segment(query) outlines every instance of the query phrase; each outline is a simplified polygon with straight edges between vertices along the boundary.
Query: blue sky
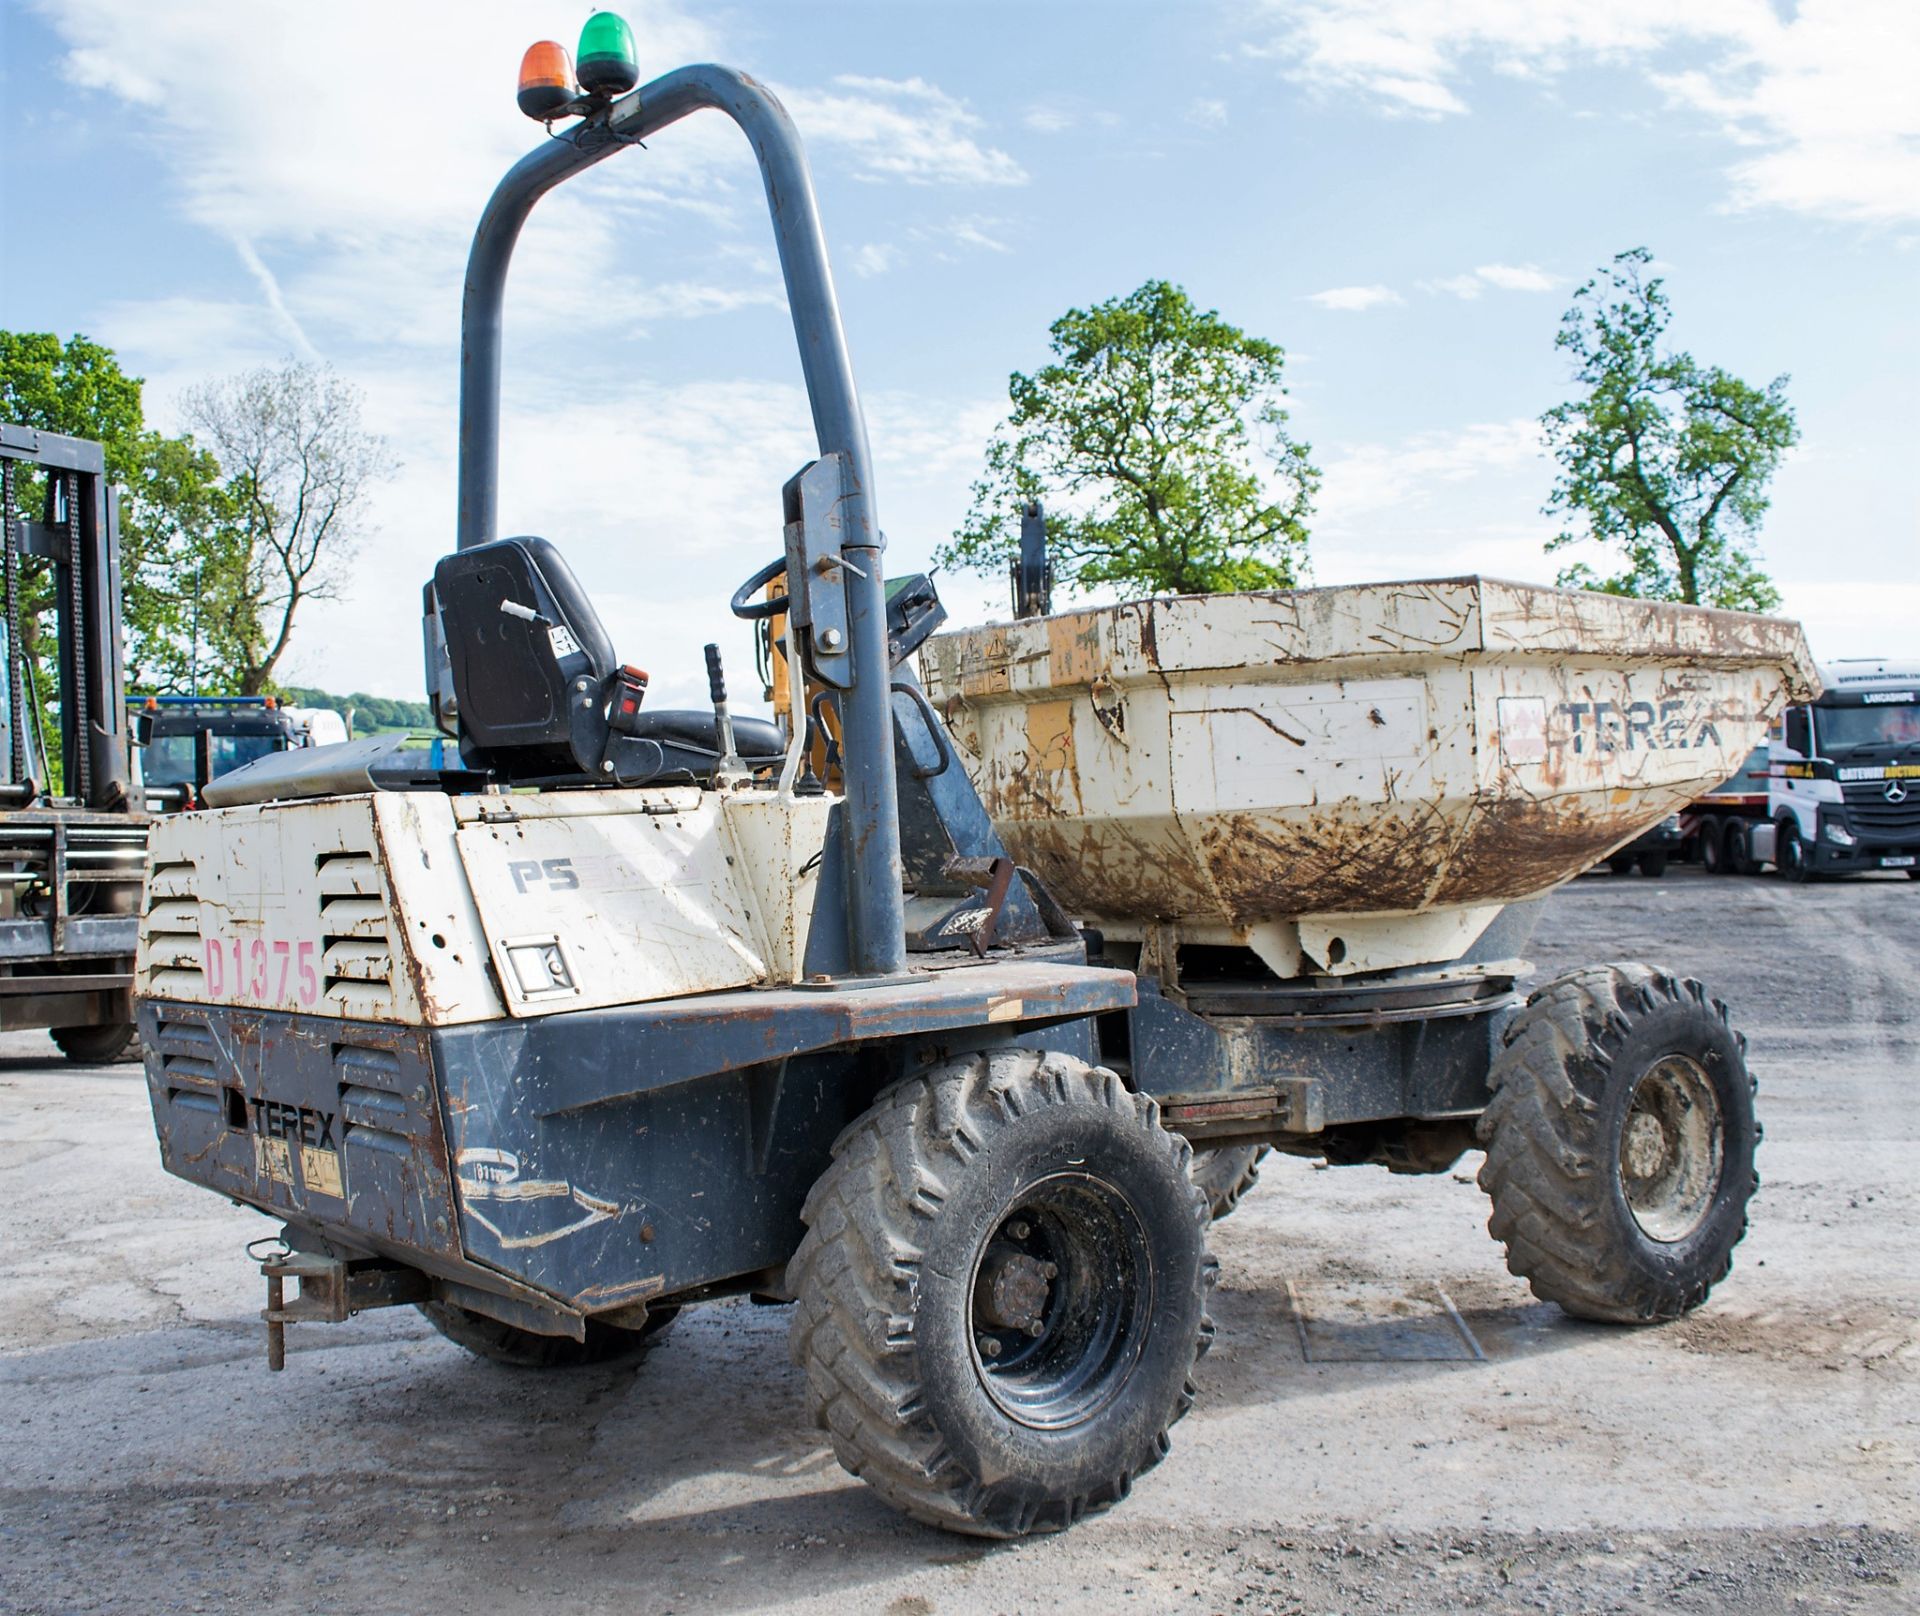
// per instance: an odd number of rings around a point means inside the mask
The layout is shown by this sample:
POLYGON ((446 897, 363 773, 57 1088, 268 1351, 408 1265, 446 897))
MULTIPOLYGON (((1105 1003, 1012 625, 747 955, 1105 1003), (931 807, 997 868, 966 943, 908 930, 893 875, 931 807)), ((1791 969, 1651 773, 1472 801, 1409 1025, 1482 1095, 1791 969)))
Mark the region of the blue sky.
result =
MULTIPOLYGON (((892 571, 918 567, 960 518, 1010 371, 1039 364, 1055 316, 1162 276, 1288 351, 1294 426, 1327 474, 1311 547, 1315 582, 1487 572, 1550 579, 1536 418, 1569 390, 1552 335, 1575 285, 1622 248, 1647 244, 1669 281, 1676 343, 1758 384, 1787 371, 1804 441, 1778 478, 1762 553, 1821 655, 1920 655, 1920 541, 1911 467, 1920 389, 1920 9, 1905 0, 1188 0, 1184 3, 659 4, 629 5, 646 77, 697 58, 742 66, 776 86, 807 139, 872 437, 892 571)), ((458 286, 472 225, 498 173, 542 136, 512 106, 519 52, 538 36, 571 42, 590 7, 570 0, 293 4, 269 0, 0 0, 0 119, 10 156, 0 177, 0 325, 91 334, 147 379, 149 418, 172 428, 183 387, 291 353, 328 362, 355 383, 406 465, 381 496, 343 596, 303 618, 284 679, 418 696, 418 586, 451 543, 458 286)), ((651 668, 662 699, 697 700, 700 643, 719 637, 744 675, 747 640, 725 616, 725 592, 779 548, 778 486, 811 452, 792 343, 751 162, 732 127, 703 115, 608 163, 543 203, 522 245, 509 295, 503 526, 560 542, 596 597, 623 656, 651 668)), ((956 617, 1005 613, 1002 580, 943 579, 956 617)))

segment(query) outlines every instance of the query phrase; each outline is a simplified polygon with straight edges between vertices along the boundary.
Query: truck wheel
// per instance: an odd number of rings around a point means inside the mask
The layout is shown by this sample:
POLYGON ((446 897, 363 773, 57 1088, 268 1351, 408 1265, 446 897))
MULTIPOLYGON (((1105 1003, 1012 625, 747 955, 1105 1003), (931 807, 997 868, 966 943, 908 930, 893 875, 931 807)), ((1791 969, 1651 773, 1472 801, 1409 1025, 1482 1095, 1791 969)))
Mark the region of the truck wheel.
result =
POLYGON ((1635 856, 1628 852, 1617 852, 1607 858, 1606 862, 1609 869, 1614 875, 1628 875, 1632 873, 1635 865, 1635 856))
POLYGON ((642 1328, 630 1329, 587 1320, 584 1341, 528 1331, 446 1301, 420 1303, 417 1308, 443 1336, 480 1358, 519 1368, 571 1368, 619 1363, 640 1358, 662 1337, 678 1316, 678 1308, 663 1308, 650 1313, 642 1328))
POLYGON ((1233 1211, 1241 1198, 1259 1179, 1258 1163, 1268 1154, 1268 1146, 1252 1145, 1194 1149, 1189 1176, 1207 1200, 1211 1219, 1216 1222, 1233 1211))
POLYGON ((49 1035, 68 1061, 83 1065, 101 1065, 116 1062, 129 1054, 137 1042, 137 1027, 130 1023, 112 1023, 101 1025, 54 1028, 49 1035))
POLYGON ((1668 867, 1669 855, 1664 852, 1641 854, 1638 859, 1638 865, 1640 872, 1644 877, 1657 878, 1664 876, 1668 867))
POLYGON ((1783 816, 1776 824, 1776 848, 1775 863, 1778 872, 1783 879, 1793 884, 1805 884, 1813 877, 1812 861, 1806 842, 1799 836, 1795 820, 1789 816, 1783 816))
POLYGON ((1189 1145, 1160 1126, 1156 1102, 1128 1091, 1114 1073, 1059 1054, 1007 1046, 954 1059, 890 1087, 840 1138, 802 1213, 808 1229, 787 1271, 788 1290, 797 1297, 791 1353, 806 1374, 809 1414, 828 1433, 842 1466, 918 1521, 989 1538, 1058 1530, 1120 1499, 1169 1450, 1168 1428, 1192 1406, 1192 1369, 1212 1337, 1204 1301, 1216 1267, 1205 1249, 1206 1205, 1188 1177, 1189 1145))
POLYGON ((1746 1206, 1755 1188, 1754 1154, 1760 1136, 1743 1038, 1729 1024, 1726 1009, 1699 984, 1635 964, 1577 970, 1540 988, 1506 1030, 1489 1078, 1493 1098, 1478 1127, 1487 1155, 1478 1181, 1493 1199, 1489 1231, 1506 1245, 1508 1266, 1541 1297, 1580 1317, 1628 1324, 1670 1320, 1699 1305, 1730 1269, 1732 1250, 1746 1232, 1746 1206))
POLYGON ((1703 821, 1697 832, 1699 862, 1706 873, 1716 875, 1728 873, 1724 823, 1718 817, 1710 817, 1703 821))
POLYGON ((1750 833, 1746 820, 1730 819, 1727 823, 1724 835, 1725 861, 1730 874, 1751 875, 1758 872, 1758 867, 1752 858, 1750 833))

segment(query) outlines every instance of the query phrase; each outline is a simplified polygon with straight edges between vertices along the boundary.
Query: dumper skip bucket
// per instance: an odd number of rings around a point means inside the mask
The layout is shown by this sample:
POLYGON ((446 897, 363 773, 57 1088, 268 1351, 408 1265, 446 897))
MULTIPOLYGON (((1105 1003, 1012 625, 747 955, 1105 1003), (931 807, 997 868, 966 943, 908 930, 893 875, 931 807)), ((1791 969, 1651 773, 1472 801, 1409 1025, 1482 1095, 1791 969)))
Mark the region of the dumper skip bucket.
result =
POLYGON ((1782 619, 1473 578, 1142 601, 942 635, 923 651, 923 675, 1002 838, 1072 912, 1122 938, 1171 924, 1184 942, 1251 943, 1281 975, 1390 968, 1455 959, 1504 906, 1571 878, 1731 773, 1789 700, 1810 700, 1819 683, 1800 625, 1782 619))

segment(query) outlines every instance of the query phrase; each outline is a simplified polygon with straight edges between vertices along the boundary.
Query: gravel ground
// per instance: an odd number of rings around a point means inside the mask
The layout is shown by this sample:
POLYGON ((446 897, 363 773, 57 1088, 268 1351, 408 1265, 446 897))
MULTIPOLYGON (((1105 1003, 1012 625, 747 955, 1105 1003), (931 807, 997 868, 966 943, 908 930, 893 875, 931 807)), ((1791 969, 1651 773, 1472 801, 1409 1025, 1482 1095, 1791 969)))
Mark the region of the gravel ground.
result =
POLYGON ((1894 1612, 1920 1607, 1920 1200, 1913 1167, 1920 888, 1898 879, 1806 888, 1678 871, 1666 879, 1587 877, 1552 900, 1533 952, 1544 974, 1599 959, 1644 958, 1706 979, 1751 1037, 1767 1133, 1752 1229, 1731 1277, 1700 1312, 1665 1329, 1630 1331, 1577 1323, 1534 1301, 1486 1237, 1473 1156, 1433 1179, 1280 1160, 1217 1234, 1220 1336, 1172 1455, 1121 1507, 1058 1538, 1001 1546, 948 1537, 898 1519, 842 1473, 801 1417, 798 1377, 784 1357, 785 1311, 727 1303, 687 1316, 640 1369, 529 1376, 471 1361, 406 1311, 292 1332, 288 1373, 265 1373, 256 1275, 241 1248, 274 1226, 160 1173, 138 1068, 72 1069, 36 1033, 0 1037, 0 1606, 7 1612, 876 1611, 895 1616, 1053 1610, 1237 1612, 1894 1612), (1308 1363, 1290 1290, 1307 1316, 1423 1357, 1308 1363), (1484 1351, 1465 1359, 1438 1296, 1444 1289, 1484 1351))

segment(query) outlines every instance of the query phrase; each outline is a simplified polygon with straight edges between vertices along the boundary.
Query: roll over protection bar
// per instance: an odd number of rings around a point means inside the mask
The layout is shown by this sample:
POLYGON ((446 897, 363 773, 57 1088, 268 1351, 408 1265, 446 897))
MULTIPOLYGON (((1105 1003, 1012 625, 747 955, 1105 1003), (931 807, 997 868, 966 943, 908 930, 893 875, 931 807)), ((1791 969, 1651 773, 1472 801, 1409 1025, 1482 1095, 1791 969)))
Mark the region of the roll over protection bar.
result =
POLYGON ((717 65, 695 65, 662 76, 530 153, 507 172, 486 204, 470 250, 462 310, 457 542, 462 550, 497 538, 502 319, 507 270, 522 227, 535 202, 562 181, 704 107, 725 113, 743 130, 759 162, 820 452, 845 454, 854 473, 839 515, 845 555, 852 682, 841 698, 845 803, 842 815, 852 976, 895 976, 907 967, 882 553, 870 452, 804 151, 789 116, 770 92, 744 73, 717 65))

